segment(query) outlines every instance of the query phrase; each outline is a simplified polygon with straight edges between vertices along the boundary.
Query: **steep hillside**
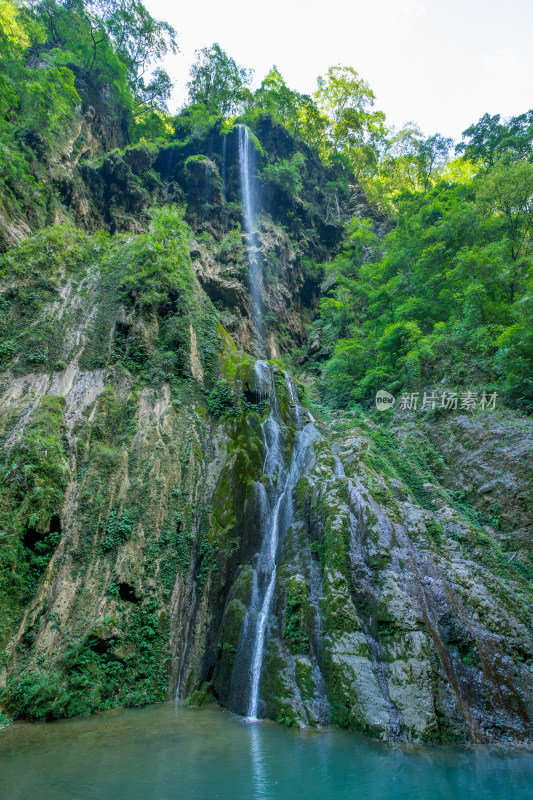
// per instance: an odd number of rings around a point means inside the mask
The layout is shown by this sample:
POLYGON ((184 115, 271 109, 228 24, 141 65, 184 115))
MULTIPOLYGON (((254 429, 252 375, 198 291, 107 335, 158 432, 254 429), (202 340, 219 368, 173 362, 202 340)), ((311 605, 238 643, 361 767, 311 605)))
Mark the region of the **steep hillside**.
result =
MULTIPOLYGON (((497 408, 433 407, 375 411, 375 390, 433 389, 454 390, 437 286, 447 279, 418 247, 417 230, 435 258, 456 265, 485 252, 478 242, 444 248, 451 200, 420 191, 411 218, 388 214, 354 175, 362 150, 326 154, 303 96, 297 115, 274 113, 264 86, 246 115, 215 113, 204 98, 170 121, 159 110, 151 120, 157 132, 142 137, 131 107, 143 95, 113 96, 102 59, 98 80, 87 68, 73 63, 70 105, 52 148, 46 136, 16 145, 29 186, 43 182, 33 197, 5 175, 0 266, 0 437, 0 706, 8 718, 51 719, 176 698, 196 704, 216 702, 251 718, 266 716, 291 726, 339 724, 388 740, 529 742, 533 737, 533 679, 532 426, 528 411, 527 342, 495 388, 487 379, 490 356, 520 333, 513 314, 523 313, 527 254, 518 256, 512 299, 482 294, 483 312, 495 314, 480 331, 474 315, 453 331, 465 365, 460 381, 479 376, 481 389, 503 390, 497 408), (480 344, 468 361, 470 335, 480 344), (309 133, 301 136, 302 107, 309 133)), ((453 272, 455 315, 462 316, 463 289, 470 299, 463 273, 453 272)), ((460 200, 475 216, 471 191, 460 200)), ((46 69, 26 55, 25 69, 46 69)), ((494 254, 495 220, 487 224, 494 254)), ((14 110, 5 125, 20 124, 14 110)))
MULTIPOLYGON (((2 417, 5 464, 3 470, 2 615, 4 706, 9 713, 37 718, 70 715, 126 703, 142 703, 177 696, 213 697, 243 714, 248 710, 248 679, 253 642, 245 634, 270 492, 286 480, 270 624, 259 690, 260 712, 288 723, 313 725, 333 721, 386 737, 476 740, 529 737, 531 705, 531 588, 522 558, 506 556, 496 535, 465 514, 443 474, 443 488, 427 479, 391 432, 359 415, 310 422, 304 393, 275 362, 256 362, 248 289, 246 243, 238 224, 238 151, 235 133, 214 132, 210 140, 226 150, 223 185, 218 158, 173 147, 151 152, 140 146, 106 158, 88 180, 105 222, 131 193, 132 180, 144 181, 153 164, 168 163, 164 184, 189 199, 186 224, 174 203, 152 212, 151 232, 111 235, 58 226, 23 242, 3 257, 5 307, 2 417), (130 187, 121 194, 110 175, 110 164, 130 187)), ((302 267, 302 252, 335 252, 335 231, 290 229, 282 224, 286 207, 282 198, 262 211, 258 240, 267 274, 263 288, 268 355, 278 355, 305 341, 305 314, 311 315, 319 285, 302 267)), ((122 214, 148 228, 140 207, 122 214)), ((489 415, 474 424, 490 429, 489 415)), ((277 130, 262 126, 271 140, 277 130)))

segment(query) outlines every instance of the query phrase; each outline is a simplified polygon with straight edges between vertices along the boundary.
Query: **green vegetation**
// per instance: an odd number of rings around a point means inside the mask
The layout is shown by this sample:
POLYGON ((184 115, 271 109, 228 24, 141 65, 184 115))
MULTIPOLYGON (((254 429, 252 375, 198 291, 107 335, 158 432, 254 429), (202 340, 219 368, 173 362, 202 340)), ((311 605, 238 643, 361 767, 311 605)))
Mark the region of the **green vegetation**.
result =
MULTIPOLYGON (((0 468, 0 646, 12 642, 0 704, 9 716, 52 719, 165 699, 176 653, 188 664, 182 690, 199 706, 227 693, 253 586, 252 569, 268 497, 279 494, 278 523, 288 519, 271 623, 262 687, 269 715, 290 726, 303 722, 292 698, 310 709, 315 697, 317 611, 321 612, 324 675, 336 722, 372 731, 341 655, 372 660, 364 626, 374 624, 385 664, 406 632, 385 598, 405 606, 411 634, 422 627, 400 582, 410 568, 416 585, 416 559, 404 566, 391 550, 406 548, 403 535, 445 574, 457 551, 488 594, 491 579, 509 608, 514 599, 529 596, 533 577, 520 530, 512 539, 507 510, 487 498, 481 512, 472 493, 437 488, 446 465, 420 429, 397 435, 393 411, 367 419, 377 389, 422 395, 438 387, 500 394, 508 405, 529 415, 533 410, 533 111, 507 120, 487 115, 468 129, 451 160, 452 142, 438 133, 426 137, 414 124, 392 131, 365 80, 351 67, 333 66, 319 79, 313 96, 291 91, 275 66, 253 92, 250 73, 215 44, 198 52, 191 70, 188 105, 173 119, 166 111, 169 77, 157 64, 175 48, 175 31, 152 17, 138 0, 45 0, 17 3, 0 0, 0 249, 0 367, 14 394, 5 397, 0 424, 6 456, 0 468), (291 484, 265 457, 265 443, 278 432, 264 420, 271 405, 257 390, 249 299, 248 247, 255 248, 262 275, 264 350, 271 355, 285 464, 301 469, 289 514, 291 484), (237 125, 249 126, 258 195, 254 235, 243 232, 237 125), (284 373, 287 368, 300 374, 299 397, 314 400, 336 448, 323 436, 291 460, 308 412, 296 409, 284 373), (381 511, 391 522, 390 545, 381 511), (179 640, 199 633, 204 643, 179 640)), ((473 639, 451 641, 458 662, 470 670, 483 660, 473 639)), ((463 604, 472 603, 465 580, 463 604)), ((424 420, 439 420, 437 407, 424 420)))
POLYGON ((174 303, 176 312, 185 312, 191 299, 194 278, 191 266, 189 247, 189 233, 180 208, 169 206, 153 210, 151 231, 133 238, 130 242, 126 242, 118 255, 121 264, 125 269, 120 286, 123 298, 129 303, 138 307, 141 312, 152 310, 164 301, 174 303))
POLYGON ((0 275, 5 287, 0 296, 0 362, 4 367, 18 355, 14 370, 21 373, 47 365, 51 370, 64 368, 62 357, 63 320, 58 320, 56 314, 49 312, 49 305, 58 299, 62 287, 70 280, 82 279, 88 266, 100 258, 108 237, 104 232, 89 236, 69 225, 63 225, 47 229, 0 255, 0 275))
MULTIPOLYGON (((321 315, 311 328, 322 336, 322 394, 328 404, 343 407, 358 402, 368 404, 378 388, 387 387, 394 392, 431 388, 444 379, 453 390, 472 386, 479 391, 501 391, 509 403, 529 413, 533 406, 533 346, 531 338, 531 196, 533 189, 531 150, 533 127, 531 111, 502 123, 499 116, 486 116, 465 131, 463 144, 457 147, 458 158, 450 162, 451 140, 437 133, 425 138, 414 123, 399 131, 388 129, 383 112, 374 110, 374 92, 353 68, 334 66, 320 79, 313 98, 290 91, 275 66, 253 94, 246 88, 249 76, 216 45, 200 54, 192 72, 191 88, 202 74, 207 89, 192 91, 189 115, 238 113, 252 128, 266 112, 296 138, 297 148, 308 145, 334 173, 325 191, 330 193, 328 216, 343 223, 339 203, 355 179, 361 183, 378 213, 385 211, 392 217, 385 237, 377 234, 374 218, 348 220, 343 251, 323 266, 325 293, 321 302, 321 315), (222 94, 224 70, 231 70, 234 105, 222 94)), ((314 207, 305 178, 306 155, 299 149, 289 157, 272 160, 262 168, 263 180, 299 202, 304 197, 308 212, 314 207)))
POLYGON ((306 623, 305 616, 307 604, 307 595, 305 582, 297 577, 291 577, 287 583, 286 590, 285 623, 285 636, 290 648, 293 653, 304 653, 308 651, 309 647, 309 640, 306 628, 306 623))
MULTIPOLYGON (((451 389, 474 386, 478 392, 501 390, 509 403, 529 413, 533 406, 533 343, 531 329, 531 250, 533 170, 530 147, 533 134, 531 111, 506 121, 487 115, 466 130, 455 161, 448 161, 452 142, 437 133, 425 138, 413 123, 400 131, 390 130, 368 84, 353 68, 336 65, 320 78, 313 98, 291 91, 275 66, 254 93, 249 89, 251 74, 215 44, 196 53, 189 84, 189 104, 175 120, 175 139, 183 145, 219 125, 222 133, 230 129, 235 114, 254 128, 267 113, 295 137, 296 150, 288 157, 266 159, 262 179, 292 201, 302 203, 308 215, 323 213, 310 192, 307 158, 312 151, 331 172, 321 191, 327 202, 327 217, 347 226, 343 250, 323 267, 325 282, 319 319, 311 325, 321 340, 321 392, 326 403, 339 407, 370 402, 376 390, 385 386, 395 393, 431 388, 443 379, 451 389), (392 215, 388 234, 378 236, 373 218, 344 220, 339 206, 354 179, 360 182, 377 209, 392 215)), ((121 6, 49 2, 20 7, 4 0, 0 17, 5 101, 3 139, 9 173, 2 176, 8 208, 30 209, 37 225, 46 223, 51 199, 31 194, 33 182, 43 174, 32 134, 43 136, 45 162, 80 100, 76 79, 80 68, 116 89, 115 101, 129 114, 130 124, 148 109, 162 124, 144 125, 142 136, 155 139, 167 133, 163 102, 169 91, 168 78, 157 67, 149 84, 143 69, 174 48, 174 31, 165 23, 156 22, 136 0, 121 6), (27 56, 36 49, 42 56, 38 69, 27 56)), ((186 226, 169 207, 154 214, 151 233, 134 236, 117 257, 127 267, 118 287, 126 300, 148 311, 168 296, 178 312, 190 302, 191 280, 186 226)), ((128 368, 143 373, 151 359, 141 342, 120 343, 116 345, 124 350, 128 368)), ((166 349, 187 347, 188 331, 175 318, 165 331, 166 349)), ((233 230, 218 246, 220 258, 234 257, 233 230)), ((7 357, 17 348, 8 334, 0 353, 7 357)), ((33 336, 48 340, 53 350, 53 330, 38 329, 33 336)), ((276 264, 267 268, 268 287, 276 286, 276 264)), ((36 350, 28 359, 50 360, 50 354, 36 350)), ((188 153, 185 166, 192 159, 207 159, 204 153, 188 153)), ((288 206, 287 221, 293 227, 295 211, 288 206)))
POLYGON ((533 273, 530 236, 533 219, 529 201, 533 187, 533 166, 524 160, 479 168, 474 178, 461 181, 442 180, 427 191, 406 190, 396 198, 396 227, 381 240, 373 233, 370 219, 349 223, 344 251, 325 267, 330 289, 321 303, 321 318, 318 324, 329 359, 323 370, 323 394, 329 402, 343 407, 357 401, 367 405, 380 387, 396 393, 422 391, 445 381, 447 388, 472 388, 480 392, 503 391, 509 403, 530 413, 533 408, 533 342, 531 335, 533 273))
POLYGON ((14 445, 6 462, 1 466, 0 517, 0 642, 5 642, 21 603, 27 602, 33 596, 38 582, 59 542, 61 530, 57 514, 67 485, 68 473, 61 430, 64 399, 48 395, 42 399, 20 438, 14 445))
POLYGON ((200 688, 192 692, 187 701, 189 705, 201 707, 213 703, 212 687, 210 683, 204 682, 200 688))
POLYGON ((119 517, 117 509, 114 509, 109 516, 105 531, 105 536, 102 545, 105 550, 111 550, 121 544, 128 540, 131 534, 132 526, 132 521, 131 514, 126 508, 119 517))
POLYGON ((282 159, 273 164, 267 165, 263 170, 263 177, 293 197, 298 197, 303 185, 301 180, 300 171, 305 163, 305 159, 302 153, 295 153, 291 159, 282 159))
POLYGON ((165 700, 167 687, 165 671, 161 669, 161 653, 165 643, 166 623, 155 602, 151 601, 141 607, 135 607, 130 611, 129 630, 122 642, 108 633, 112 620, 100 631, 101 636, 90 635, 75 643, 61 656, 54 669, 32 668, 10 680, 0 699, 6 709, 16 718, 45 720, 89 714, 97 710, 123 706, 134 706, 165 700), (123 651, 129 649, 131 645, 131 655, 124 655, 123 651))
POLYGON ((237 416, 240 412, 235 395, 230 384, 226 379, 221 379, 212 390, 208 399, 208 409, 210 414, 217 418, 223 416, 230 418, 237 416))
POLYGON ((189 250, 190 231, 183 219, 183 211, 175 205, 152 209, 150 231, 133 237, 122 235, 111 237, 104 232, 84 234, 67 225, 49 229, 0 255, 0 272, 7 286, 0 296, 0 307, 5 311, 0 321, 1 340, 0 357, 6 365, 17 355, 16 371, 23 372, 31 368, 63 369, 73 353, 65 353, 64 332, 67 326, 83 319, 83 307, 68 304, 60 320, 50 304, 59 298, 61 289, 69 283, 82 281, 86 296, 93 296, 98 303, 98 313, 94 323, 95 336, 88 341, 80 357, 81 367, 92 369, 119 363, 146 382, 159 383, 176 377, 191 378, 190 331, 193 324, 196 331, 198 356, 208 381, 213 380, 218 348, 216 313, 207 298, 196 290, 189 250), (143 327, 117 322, 120 308, 125 306, 138 314, 148 325, 154 314, 160 316, 159 335, 156 349, 148 347, 143 327), (97 285, 88 273, 99 275, 97 285))
POLYGON ((203 106, 212 113, 227 116, 238 112, 242 107, 243 103, 250 94, 246 87, 251 81, 252 72, 245 68, 238 66, 235 61, 222 50, 219 44, 215 43, 210 47, 196 52, 196 59, 191 68, 190 80, 188 84, 190 105, 203 106))
POLYGON ((81 101, 79 85, 89 82, 99 91, 108 91, 116 105, 115 114, 131 127, 133 139, 138 125, 144 134, 149 130, 161 136, 165 129, 164 104, 170 93, 170 83, 167 73, 155 64, 169 51, 175 51, 175 32, 169 24, 154 20, 139 0, 115 3, 50 0, 34 3, 19 4, 9 0, 0 2, 0 182, 3 212, 8 214, 25 213, 34 225, 52 224, 54 193, 53 185, 46 181, 43 192, 38 184, 46 174, 46 165, 66 143, 73 129, 77 106, 81 101))

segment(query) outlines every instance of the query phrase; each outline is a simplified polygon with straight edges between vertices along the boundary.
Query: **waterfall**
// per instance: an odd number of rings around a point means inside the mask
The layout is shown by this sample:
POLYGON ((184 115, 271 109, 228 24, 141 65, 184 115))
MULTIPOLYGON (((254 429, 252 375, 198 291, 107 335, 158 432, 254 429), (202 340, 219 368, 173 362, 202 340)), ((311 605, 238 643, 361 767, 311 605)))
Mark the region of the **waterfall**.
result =
POLYGON ((291 409, 295 418, 298 429, 301 425, 301 414, 296 384, 292 378, 288 373, 284 372, 284 374, 288 391, 291 402, 291 409))
POLYGON ((207 156, 208 160, 204 162, 204 185, 202 209, 203 222, 208 222, 211 214, 212 176, 211 170, 213 151, 213 137, 210 135, 207 150, 207 156))
POLYGON ((221 174, 222 188, 223 210, 223 221, 224 231, 227 232, 228 221, 227 208, 227 197, 226 192, 227 174, 227 135, 222 135, 222 163, 221 174))
MULTIPOLYGON (((255 486, 257 507, 259 511, 260 543, 252 569, 250 601, 239 636, 230 686, 230 706, 247 716, 248 721, 256 721, 260 713, 260 686, 271 611, 276 589, 278 561, 278 553, 286 531, 292 523, 293 514, 292 493, 303 473, 312 443, 319 435, 311 415, 303 412, 299 402, 296 384, 286 372, 282 372, 289 401, 291 425, 295 430, 289 461, 287 465, 287 430, 281 414, 276 391, 274 371, 265 360, 257 360, 255 364, 255 389, 260 397, 268 397, 270 401, 270 412, 260 425, 264 449, 263 477, 255 486)), ((259 257, 259 243, 256 231, 258 204, 256 182, 255 150, 247 127, 238 125, 239 168, 244 228, 247 240, 247 250, 253 325, 259 349, 262 349, 261 267, 259 257)), ((319 620, 319 581, 313 579, 311 599, 319 620)), ((313 668, 313 679, 318 693, 323 682, 317 662, 313 668)))
POLYGON ((254 179, 256 169, 255 160, 255 149, 248 128, 243 125, 238 125, 239 167, 244 227, 247 238, 247 253, 249 277, 252 311, 252 322, 254 326, 258 343, 262 345, 262 310, 261 295, 262 281, 260 260, 258 255, 259 245, 255 231, 255 226, 257 219, 257 191, 254 179))
POLYGON ((204 180, 204 187, 202 211, 203 217, 204 222, 208 221, 210 216, 211 185, 211 176, 206 161, 204 180))
POLYGON ((260 395, 270 395, 270 413, 261 426, 265 455, 263 471, 269 479, 267 488, 261 481, 257 486, 259 507, 261 511, 261 545, 253 571, 250 605, 243 624, 236 659, 235 684, 233 688, 233 704, 245 711, 250 722, 257 720, 259 707, 259 691, 270 612, 276 586, 278 550, 284 534, 292 522, 292 492, 303 471, 310 446, 319 433, 312 422, 302 426, 296 391, 291 378, 284 373, 288 394, 294 401, 296 410, 293 414, 298 423, 289 466, 285 464, 283 449, 285 437, 278 406, 273 372, 267 362, 259 360, 255 364, 256 389, 260 395), (247 697, 242 696, 244 690, 247 697))

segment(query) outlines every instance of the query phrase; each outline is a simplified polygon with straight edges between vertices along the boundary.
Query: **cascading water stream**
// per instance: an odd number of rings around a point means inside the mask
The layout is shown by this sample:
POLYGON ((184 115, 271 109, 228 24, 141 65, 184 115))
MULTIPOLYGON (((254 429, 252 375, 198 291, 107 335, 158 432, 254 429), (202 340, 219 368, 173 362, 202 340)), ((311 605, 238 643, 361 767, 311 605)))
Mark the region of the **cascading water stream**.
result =
MULTIPOLYGON (((258 507, 260 511, 261 544, 252 574, 250 603, 240 633, 232 678, 231 697, 233 706, 246 714, 249 721, 257 721, 260 701, 259 695, 269 618, 276 588, 278 551, 285 532, 292 523, 292 492, 304 469, 310 445, 319 434, 310 415, 305 420, 299 403, 296 385, 287 373, 283 373, 294 426, 296 430, 288 468, 284 456, 286 431, 278 403, 273 370, 266 361, 258 360, 255 364, 255 387, 259 397, 268 397, 270 401, 270 413, 260 426, 265 452, 263 472, 269 479, 266 486, 262 479, 256 486, 258 507)), ((260 351, 262 347, 261 273, 255 228, 257 217, 257 196, 255 186, 255 150, 248 129, 241 124, 238 128, 239 164, 244 226, 247 237, 248 262, 253 324, 260 351)))
POLYGON ((203 206, 202 213, 204 222, 208 220, 210 215, 211 187, 211 176, 207 165, 205 168, 204 183, 203 206))
POLYGON ((259 345, 262 345, 262 305, 261 298, 262 282, 261 269, 255 232, 255 228, 257 217, 257 192, 255 180, 255 150, 248 128, 243 125, 238 125, 239 165, 244 227, 247 238, 247 253, 252 311, 252 320, 259 345))
POLYGON ((258 360, 255 365, 256 389, 260 395, 270 397, 271 412, 261 425, 265 454, 263 473, 270 478, 268 490, 262 482, 258 483, 259 502, 261 510, 261 547, 253 570, 251 602, 243 624, 236 661, 242 665, 237 693, 241 694, 240 703, 235 696, 235 702, 246 712, 248 721, 257 721, 260 701, 259 692, 269 617, 276 586, 277 570, 277 553, 284 534, 292 521, 292 492, 302 473, 310 446, 319 434, 312 422, 302 426, 300 409, 297 400, 295 389, 289 376, 285 376, 288 393, 294 403, 293 416, 298 425, 289 466, 285 465, 283 453, 283 432, 272 370, 267 362, 258 360), (247 703, 242 696, 243 691, 248 693, 247 703))
POLYGON ((227 232, 228 221, 227 206, 227 196, 226 192, 227 178, 227 135, 222 135, 222 151, 221 158, 222 162, 221 171, 222 191, 223 209, 223 222, 224 232, 227 232))
POLYGON ((295 417, 297 427, 301 427, 301 414, 299 402, 296 385, 293 380, 288 374, 289 373, 284 372, 284 374, 289 395, 291 402, 291 408, 295 417))

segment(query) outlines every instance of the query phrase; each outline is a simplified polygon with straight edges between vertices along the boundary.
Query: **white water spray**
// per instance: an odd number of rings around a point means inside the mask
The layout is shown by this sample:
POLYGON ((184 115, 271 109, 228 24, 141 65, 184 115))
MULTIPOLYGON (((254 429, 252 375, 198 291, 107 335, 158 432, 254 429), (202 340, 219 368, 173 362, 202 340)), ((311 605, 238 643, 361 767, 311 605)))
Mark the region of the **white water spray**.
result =
POLYGON ((239 165, 244 227, 247 238, 247 253, 252 309, 252 318, 258 342, 262 344, 262 305, 261 296, 262 284, 261 267, 258 252, 259 248, 255 231, 257 216, 257 192, 254 178, 255 174, 255 151, 248 127, 239 124, 238 129, 239 159, 239 165))
MULTIPOLYGON (((309 424, 296 432, 291 461, 288 470, 284 465, 281 430, 273 377, 270 367, 265 361, 257 361, 255 366, 257 389, 263 393, 267 379, 271 384, 271 412, 261 427, 266 454, 263 469, 270 479, 270 488, 264 499, 263 532, 261 548, 253 574, 251 602, 244 628, 245 638, 244 646, 251 648, 250 675, 250 691, 247 712, 247 721, 256 721, 259 707, 259 692, 269 615, 275 590, 277 573, 276 557, 281 538, 292 521, 292 492, 301 475, 309 446, 318 434, 314 424, 309 424)), ((285 376, 289 393, 296 405, 296 418, 300 421, 300 412, 294 388, 289 377, 285 376)))

